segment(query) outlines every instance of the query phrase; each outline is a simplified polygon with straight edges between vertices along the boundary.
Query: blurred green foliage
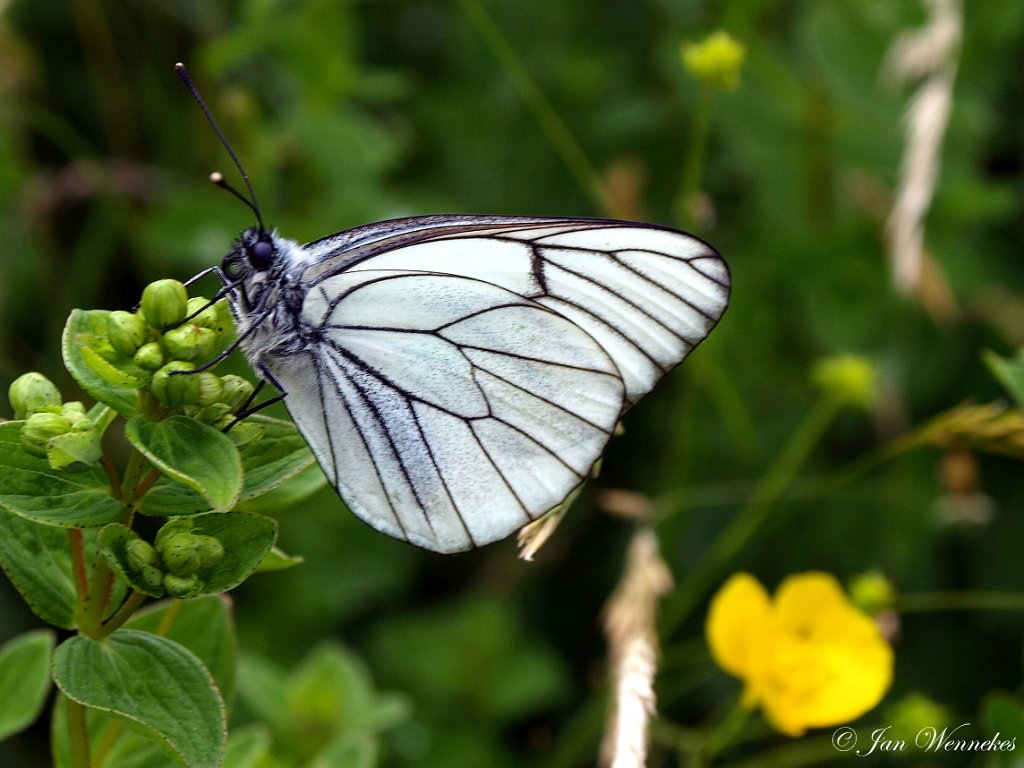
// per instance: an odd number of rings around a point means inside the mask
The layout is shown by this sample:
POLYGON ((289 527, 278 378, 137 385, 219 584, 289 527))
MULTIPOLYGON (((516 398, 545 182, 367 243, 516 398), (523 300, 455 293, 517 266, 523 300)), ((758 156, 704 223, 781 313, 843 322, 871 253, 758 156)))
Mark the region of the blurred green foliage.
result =
MULTIPOLYGON (((876 445, 966 400, 991 401, 1003 392, 981 359, 985 348, 1005 355, 1024 343, 1022 147, 1024 4, 1010 0, 965 3, 961 62, 926 243, 957 306, 941 318, 892 289, 883 242, 884 221, 899 172, 907 89, 887 87, 879 72, 892 40, 925 20, 919 3, 659 0, 538 3, 490 0, 159 2, 9 0, 0 14, 0 388, 26 370, 41 370, 67 392, 74 390, 60 363, 59 332, 71 308, 126 308, 151 279, 187 277, 220 260, 251 214, 203 179, 213 168, 234 174, 215 137, 173 74, 173 62, 184 60, 250 172, 267 221, 289 237, 307 241, 353 225, 400 215, 435 212, 600 215, 466 11, 483 7, 599 174, 624 215, 670 224, 699 93, 680 65, 679 44, 723 28, 748 48, 740 89, 715 96, 701 186, 712 206, 699 231, 727 257, 734 277, 733 306, 708 342, 625 420, 626 434, 612 442, 598 486, 636 490, 660 499, 662 552, 682 580, 748 495, 816 401, 809 369, 822 356, 854 352, 875 362, 881 398, 871 415, 845 411, 822 437, 773 515, 726 565, 755 573, 769 586, 796 570, 826 569, 844 580, 874 567, 901 591, 1024 591, 1024 520, 1019 461, 979 455, 980 487, 997 511, 986 524, 942 524, 936 510, 947 493, 936 450, 902 454, 830 492, 813 492, 876 445)), ((394 711, 379 759, 386 765, 580 766, 593 764, 605 711, 599 612, 618 575, 630 526, 598 511, 593 491, 585 493, 533 565, 517 562, 512 541, 450 559, 428 555, 373 533, 326 491, 299 507, 278 511, 283 549, 306 558, 299 568, 254 578, 234 593, 240 646, 264 659, 243 666, 240 684, 298 690, 304 670, 331 668, 408 696, 408 712, 394 711), (370 667, 338 650, 311 650, 328 635, 340 640, 370 667), (300 669, 287 683, 281 671, 244 678, 255 669, 300 669)), ((918 691, 948 710, 956 722, 1020 723, 1020 694, 1022 653, 1020 613, 929 611, 902 615, 893 699, 918 691)), ((697 726, 735 694, 735 684, 713 671, 700 645, 700 610, 665 636, 659 712, 668 721, 697 726)), ((44 732, 35 729, 5 744, 5 762, 30 767, 47 764, 44 732)), ((0 642, 35 624, 7 583, 0 594, 0 642)), ((232 754, 261 750, 268 734, 255 726, 232 743, 232 754)), ((370 748, 357 740, 337 747, 361 766, 370 748)), ((260 713, 243 695, 238 724, 260 713)), ((369 682, 359 682, 359 695, 376 700, 369 682)))

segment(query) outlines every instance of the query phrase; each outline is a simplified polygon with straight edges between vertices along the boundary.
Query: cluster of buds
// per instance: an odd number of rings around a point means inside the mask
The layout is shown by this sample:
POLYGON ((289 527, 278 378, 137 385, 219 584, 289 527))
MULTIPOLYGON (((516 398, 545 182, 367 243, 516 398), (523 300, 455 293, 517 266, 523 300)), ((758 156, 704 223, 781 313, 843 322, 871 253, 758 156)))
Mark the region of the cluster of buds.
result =
POLYGON ((224 557, 224 547, 216 537, 192 532, 185 521, 175 520, 163 526, 158 532, 153 545, 138 537, 128 541, 125 548, 126 567, 151 590, 162 590, 172 597, 186 599, 201 594, 205 588, 203 574, 216 566, 224 557))
POLYGON ((151 283, 144 289, 139 309, 135 312, 115 311, 108 314, 107 337, 114 356, 114 365, 130 361, 148 378, 150 391, 165 406, 218 427, 226 426, 253 393, 253 385, 241 377, 230 375, 221 377, 208 371, 195 371, 200 364, 213 358, 229 344, 234 324, 224 301, 213 303, 202 297, 189 298, 183 283, 168 279, 151 283))
POLYGON ((56 470, 78 462, 91 463, 98 460, 100 455, 95 425, 89 417, 83 404, 77 401, 62 403, 61 393, 50 380, 38 372, 31 372, 21 376, 12 383, 9 390, 9 398, 15 419, 24 420, 20 434, 20 441, 24 450, 33 455, 48 459, 56 470))

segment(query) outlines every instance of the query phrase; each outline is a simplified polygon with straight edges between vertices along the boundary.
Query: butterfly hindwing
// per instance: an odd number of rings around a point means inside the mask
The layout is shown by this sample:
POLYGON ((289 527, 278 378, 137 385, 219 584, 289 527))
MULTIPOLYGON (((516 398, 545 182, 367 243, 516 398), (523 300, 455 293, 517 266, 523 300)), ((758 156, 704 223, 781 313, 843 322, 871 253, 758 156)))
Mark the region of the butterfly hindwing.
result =
POLYGON ((322 282, 308 294, 303 312, 306 323, 320 329, 305 361, 293 359, 273 370, 288 393, 285 402, 330 480, 356 515, 388 534, 436 551, 455 552, 500 539, 544 513, 584 481, 607 441, 623 408, 624 388, 615 365, 589 334, 548 308, 499 287, 470 278, 429 273, 363 270, 342 273, 322 282))

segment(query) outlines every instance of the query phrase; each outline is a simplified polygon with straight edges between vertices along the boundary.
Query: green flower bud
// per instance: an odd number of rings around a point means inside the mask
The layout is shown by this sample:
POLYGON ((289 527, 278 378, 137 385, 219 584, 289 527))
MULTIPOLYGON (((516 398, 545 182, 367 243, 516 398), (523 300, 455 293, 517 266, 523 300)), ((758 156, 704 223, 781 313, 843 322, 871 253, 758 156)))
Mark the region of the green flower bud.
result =
POLYGON ((9 400, 14 414, 14 418, 19 420, 27 418, 36 409, 44 406, 61 404, 61 396, 55 385, 43 375, 37 372, 30 372, 18 377, 9 387, 9 400))
POLYGON ((252 395, 254 388, 253 384, 241 377, 233 374, 229 374, 221 377, 223 389, 219 402, 225 403, 229 408, 231 412, 235 412, 243 406, 252 395))
POLYGON ((151 590, 155 590, 161 587, 166 575, 157 567, 153 565, 143 565, 138 572, 138 576, 144 585, 151 590))
POLYGON ((144 320, 137 315, 129 312, 119 310, 111 312, 108 316, 107 332, 109 342, 116 352, 125 357, 134 355, 138 349, 146 340, 148 336, 148 329, 144 320))
POLYGON ((888 707, 885 716, 885 723, 891 723, 891 735, 912 743, 916 736, 926 729, 931 732, 941 732, 946 726, 954 723, 953 715, 949 710, 920 693, 912 692, 888 707))
POLYGON ((84 404, 78 401, 73 401, 62 405, 59 416, 60 415, 69 421, 71 427, 71 431, 80 432, 92 431, 94 428, 94 424, 89 418, 85 409, 84 404))
POLYGON ((895 599, 895 590, 891 582, 881 573, 877 571, 869 571, 854 577, 849 586, 849 594, 852 601, 856 606, 872 616, 892 607, 895 599))
POLYGON ((847 354, 824 358, 816 362, 811 373, 812 380, 824 396, 839 404, 869 409, 873 406, 877 398, 877 370, 868 358, 847 354))
POLYGON ((191 361, 205 359, 213 356, 217 349, 218 336, 216 331, 188 323, 171 329, 164 333, 161 340, 162 346, 169 356, 174 359, 191 361))
POLYGON ((679 50, 684 68, 704 84, 708 86, 731 90, 738 88, 740 84, 740 71, 745 58, 746 48, 724 31, 716 31, 697 44, 684 43, 679 50))
POLYGON ((199 380, 195 374, 182 374, 174 375, 174 371, 191 371, 195 368, 194 364, 182 361, 173 360, 161 368, 153 375, 150 387, 153 394, 163 403, 172 408, 181 408, 185 406, 197 404, 199 393, 199 380))
POLYGON ((220 377, 208 371, 205 371, 198 374, 199 384, 199 392, 197 404, 201 406, 207 406, 218 402, 222 395, 223 387, 220 377))
POLYGON ((195 535, 195 539, 200 562, 200 568, 209 568, 215 565, 223 558, 224 552, 224 548, 221 542, 217 538, 206 535, 195 535))
POLYGON ((172 597, 179 599, 187 599, 201 594, 203 590, 203 585, 195 575, 181 576, 172 573, 168 573, 163 575, 163 585, 168 594, 172 597))
POLYGON ((37 412, 30 416, 22 427, 20 435, 21 444, 25 451, 36 456, 45 457, 50 438, 68 433, 71 429, 71 422, 61 415, 47 412, 37 412))
POLYGON ((158 561, 157 553, 153 546, 140 538, 136 538, 127 542, 125 546, 125 553, 128 564, 135 572, 141 572, 145 566, 154 566, 158 561))
POLYGON ((142 345, 134 355, 133 362, 139 367, 147 371, 156 371, 164 365, 165 359, 163 352, 159 343, 155 342, 150 342, 142 345))
POLYGON ((186 532, 180 532, 171 535, 163 543, 159 550, 161 559, 167 571, 180 576, 188 576, 194 574, 202 564, 200 553, 201 546, 196 535, 186 532))
POLYGON ((141 302, 141 310, 147 322, 152 326, 160 330, 181 322, 187 316, 187 293, 183 284, 175 280, 165 279, 148 284, 143 292, 141 302))
POLYGON ((225 302, 221 300, 212 304, 205 297, 193 297, 188 300, 186 316, 191 316, 195 313, 200 312, 189 321, 198 326, 213 330, 219 335, 233 325, 232 318, 225 302))
POLYGON ((190 533, 192 526, 192 522, 187 518, 175 518, 162 526, 158 531, 154 540, 154 546, 160 552, 169 538, 173 535, 180 533, 190 533))
POLYGON ((195 411, 190 415, 202 422, 220 428, 227 425, 232 419, 230 415, 230 410, 226 404, 220 402, 216 402, 195 411))

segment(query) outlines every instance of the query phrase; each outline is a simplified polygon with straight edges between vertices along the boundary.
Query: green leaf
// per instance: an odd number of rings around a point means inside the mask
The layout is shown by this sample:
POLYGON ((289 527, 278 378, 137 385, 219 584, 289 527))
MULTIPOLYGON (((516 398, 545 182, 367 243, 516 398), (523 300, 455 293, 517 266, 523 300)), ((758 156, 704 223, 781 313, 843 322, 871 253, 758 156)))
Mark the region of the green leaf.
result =
POLYGON ((64 527, 85 527, 100 526, 120 518, 123 513, 123 505, 110 496, 108 478, 99 467, 84 468, 78 471, 53 470, 46 460, 26 453, 20 446, 20 422, 0 423, 0 506, 16 514, 41 522, 64 527))
MULTIPOLYGON (((258 415, 250 419, 264 433, 261 439, 246 443, 239 449, 243 473, 243 483, 239 498, 250 511, 262 511, 253 507, 249 500, 262 496, 300 476, 314 464, 314 458, 297 429, 289 422, 258 415)), ((161 478, 143 498, 140 509, 143 514, 155 516, 167 516, 199 513, 208 509, 202 498, 190 488, 169 478, 161 478)), ((314 486, 305 495, 324 484, 322 472, 316 467, 313 483, 306 481, 305 487, 314 486)))
POLYGON ((327 483, 326 478, 318 464, 313 463, 277 487, 262 495, 257 497, 241 501, 239 507, 248 511, 261 512, 273 512, 289 508, 303 501, 324 487, 327 483))
POLYGON ((314 463, 314 458, 305 441, 291 422, 258 415, 251 417, 248 421, 261 427, 265 434, 260 440, 246 445, 242 451, 245 481, 241 499, 249 499, 260 496, 277 487, 314 463))
POLYGON ((234 695, 237 671, 237 641, 230 600, 222 596, 211 595, 183 601, 163 601, 148 606, 134 615, 126 624, 126 628, 158 633, 179 643, 197 656, 213 677, 226 704, 230 704, 234 695))
POLYGON ((561 659, 548 647, 530 639, 519 618, 507 602, 495 599, 467 599, 457 604, 408 614, 380 622, 369 644, 379 667, 388 670, 389 679, 435 706, 463 712, 472 711, 492 722, 510 721, 529 717, 564 698, 568 689, 568 677, 561 659), (422 658, 430 658, 430 664, 421 663, 422 658))
POLYGON ((272 519, 252 513, 235 511, 228 513, 210 513, 171 520, 164 527, 172 526, 181 530, 211 536, 219 540, 224 548, 224 556, 215 565, 197 572, 206 593, 218 593, 230 590, 254 573, 273 546, 277 535, 277 523, 272 519))
POLYGON ((62 352, 65 365, 77 383, 95 400, 107 404, 126 417, 130 417, 138 413, 140 406, 140 390, 148 381, 148 375, 128 360, 115 362, 116 356, 107 339, 107 311, 73 309, 67 321, 62 338, 62 352))
POLYGON ((38 523, 14 514, 4 509, 0 509, 0 563, 9 579, 35 614, 47 623, 64 628, 73 628, 76 597, 67 530, 38 523))
POLYGON ((94 431, 84 432, 71 432, 53 437, 49 441, 47 452, 48 463, 55 469, 62 469, 76 463, 80 463, 87 466, 97 464, 102 456, 102 449, 100 443, 100 435, 94 431))
POLYGON ((192 768, 217 768, 221 763, 226 741, 226 718, 223 700, 210 674, 194 654, 176 642, 147 632, 120 629, 100 643, 83 636, 71 637, 56 648, 53 661, 53 677, 58 686, 68 697, 85 705, 115 714, 143 727, 192 768))
MULTIPOLYGON (((141 727, 125 728, 125 721, 121 718, 95 708, 88 708, 86 712, 88 733, 92 744, 112 744, 101 760, 96 760, 92 768, 179 768, 181 763, 164 744, 153 740, 141 727)), ((68 700, 65 696, 59 696, 54 707, 51 725, 51 750, 53 757, 54 768, 71 768, 66 712, 68 700)))
POLYGON ((291 710, 300 723, 320 718, 332 722, 343 731, 376 732, 392 727, 407 717, 409 708, 404 698, 391 694, 377 693, 364 661, 336 643, 324 642, 313 649, 291 676, 287 697, 291 710))
POLYGON ((269 732, 265 725, 259 723, 255 723, 233 729, 230 733, 224 762, 222 768, 259 768, 266 765, 266 761, 269 754, 271 741, 269 732))
MULTIPOLYGON (((349 749, 340 743, 349 735, 372 736, 408 718, 409 708, 405 697, 377 692, 362 660, 335 643, 322 643, 313 650, 291 674, 285 674, 269 661, 253 655, 243 655, 239 691, 248 708, 270 726, 274 732, 274 742, 286 750, 307 755, 326 754, 348 754, 349 749)), ((366 754, 362 749, 355 749, 355 755, 366 754)), ((316 764, 335 765, 330 762, 316 764)))
POLYGON ((991 351, 985 351, 982 358, 995 378, 1013 398, 1019 406, 1024 406, 1024 359, 1018 358, 1004 358, 991 351))
POLYGON ((129 420, 124 429, 129 441, 164 473, 200 493, 215 511, 227 511, 237 503, 242 487, 242 466, 238 451, 228 437, 213 427, 184 416, 173 416, 161 422, 151 422, 137 415, 129 420))
POLYGON ((0 737, 0 741, 28 727, 40 714, 50 688, 50 660, 55 641, 55 634, 48 630, 35 630, 16 637, 0 648, 0 737))
POLYGON ((266 572, 287 569, 298 565, 304 562, 304 558, 300 556, 294 556, 288 555, 276 547, 273 547, 268 553, 257 569, 257 572, 266 572))
POLYGON ((984 736, 994 738, 998 732, 996 744, 1005 743, 1004 749, 996 748, 991 749, 993 761, 992 765, 1002 768, 1020 768, 1020 757, 1015 757, 1013 747, 1008 744, 1014 738, 1020 738, 1024 731, 1024 702, 1018 697, 1002 691, 994 691, 987 696, 982 707, 982 718, 986 728, 984 736))
POLYGON ((286 700, 287 680, 285 673, 269 660, 243 650, 240 655, 238 685, 239 699, 243 701, 247 709, 268 725, 274 733, 276 739, 293 737, 290 719, 290 713, 284 705, 286 700))
POLYGON ((379 750, 378 741, 370 735, 362 733, 346 733, 327 746, 315 759, 308 764, 308 768, 374 768, 377 764, 379 750))
MULTIPOLYGON (((63 628, 73 628, 76 603, 77 599, 68 530, 49 525, 41 524, 0 509, 0 565, 34 613, 44 621, 63 628)), ((96 552, 96 529, 87 529, 82 532, 86 563, 92 563, 96 552)), ((108 615, 115 610, 124 596, 127 586, 126 582, 118 578, 113 587, 108 615)))
POLYGON ((205 513, 210 511, 210 504, 204 497, 191 488, 167 476, 162 476, 145 495, 139 504, 138 511, 147 516, 164 517, 184 516, 205 513))

